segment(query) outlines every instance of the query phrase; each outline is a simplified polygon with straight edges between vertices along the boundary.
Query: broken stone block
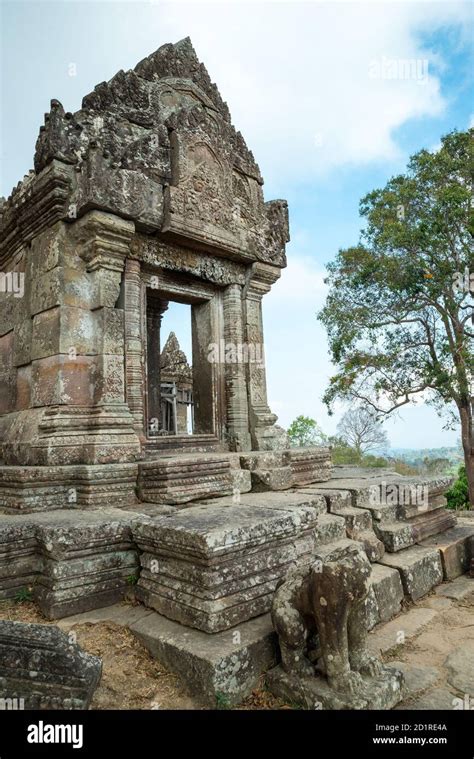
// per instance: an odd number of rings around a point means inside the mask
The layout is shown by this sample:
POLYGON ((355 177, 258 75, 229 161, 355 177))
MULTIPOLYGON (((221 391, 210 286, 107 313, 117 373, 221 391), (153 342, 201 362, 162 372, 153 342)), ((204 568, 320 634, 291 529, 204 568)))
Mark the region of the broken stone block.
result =
POLYGON ((240 456, 240 464, 243 470, 249 470, 251 474, 252 490, 256 492, 275 491, 280 491, 290 489, 295 483, 295 479, 290 465, 289 452, 286 450, 278 451, 261 451, 244 454, 240 456))
POLYGON ((425 595, 443 581, 443 571, 439 551, 435 549, 416 546, 394 554, 385 554, 380 563, 397 569, 400 573, 405 594, 414 601, 425 595))
POLYGON ((215 504, 196 505, 179 511, 170 516, 138 521, 132 526, 134 538, 141 552, 142 569, 136 590, 138 598, 145 604, 167 617, 209 633, 227 629, 269 610, 274 589, 290 566, 308 563, 314 552, 314 530, 318 516, 316 511, 309 507, 290 506, 286 509, 242 504, 221 505, 215 504))
POLYGON ((290 466, 286 466, 268 470, 264 470, 256 469, 251 471, 252 490, 258 492, 287 490, 294 485, 294 477, 290 466))
POLYGON ((27 710, 44 709, 59 709, 63 710, 88 709, 101 677, 102 663, 98 657, 85 653, 71 637, 54 626, 7 621, 0 621, 0 702, 6 703, 6 709, 10 700, 18 699, 27 710))
POLYGON ((289 449, 289 461, 295 484, 298 486, 316 482, 323 482, 330 479, 332 470, 331 453, 329 447, 315 447, 311 448, 297 448, 289 449))

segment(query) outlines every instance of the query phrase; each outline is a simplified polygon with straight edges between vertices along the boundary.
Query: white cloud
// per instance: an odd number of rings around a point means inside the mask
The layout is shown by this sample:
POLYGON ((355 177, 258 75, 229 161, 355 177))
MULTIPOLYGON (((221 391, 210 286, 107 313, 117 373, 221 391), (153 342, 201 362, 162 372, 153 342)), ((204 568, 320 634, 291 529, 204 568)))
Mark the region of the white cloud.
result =
POLYGON ((160 16, 160 37, 176 40, 189 34, 197 51, 230 107, 234 123, 244 134, 266 177, 282 175, 289 180, 303 181, 315 174, 345 164, 357 164, 398 158, 398 149, 393 131, 410 119, 441 114, 445 107, 437 74, 444 64, 438 55, 422 47, 418 33, 453 24, 468 25, 468 3, 450 2, 297 2, 164 4, 160 16), (419 78, 373 78, 368 74, 376 61, 381 71, 385 60, 385 77, 388 63, 395 62, 395 71, 402 71, 404 63, 412 61, 412 73, 418 70, 419 78))
POLYGON ((273 287, 271 293, 272 303, 296 299, 300 306, 303 299, 311 301, 313 309, 322 305, 328 289, 324 282, 324 278, 328 274, 323 270, 319 269, 312 258, 292 254, 288 259, 287 269, 282 270, 282 276, 273 287))

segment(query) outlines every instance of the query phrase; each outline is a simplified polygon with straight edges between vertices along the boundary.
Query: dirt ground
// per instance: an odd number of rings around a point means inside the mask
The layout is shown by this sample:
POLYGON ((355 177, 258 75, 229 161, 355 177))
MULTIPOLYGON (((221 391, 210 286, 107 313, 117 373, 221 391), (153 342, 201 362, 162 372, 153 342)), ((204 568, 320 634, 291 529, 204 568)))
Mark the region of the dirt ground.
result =
MULTIPOLYGON (((73 629, 77 636, 77 641, 84 650, 103 659, 103 672, 100 684, 95 693, 91 709, 202 709, 206 708, 187 694, 179 678, 162 667, 126 628, 111 622, 75 625, 73 629)), ((0 601, 0 619, 47 624, 54 624, 43 617, 36 606, 30 602, 0 601)), ((256 689, 238 709, 269 709, 290 708, 263 689, 256 689)))
MULTIPOLYGON (((126 628, 111 622, 91 623, 74 625, 78 642, 84 650, 103 658, 103 675, 92 704, 92 709, 202 709, 206 708, 189 696, 179 678, 167 671, 151 657, 149 653, 126 628)), ((461 600, 447 599, 433 594, 421 600, 416 606, 436 609, 436 616, 413 637, 401 645, 396 646, 383 655, 385 662, 397 661, 416 668, 428 668, 439 671, 430 688, 449 688, 443 664, 451 651, 469 642, 474 646, 474 580, 473 591, 461 600)), ((28 622, 51 623, 44 619, 35 605, 29 602, 0 601, 0 618, 28 622)), ((267 692, 262 684, 237 708, 255 710, 287 709, 292 708, 267 692)), ((403 708, 410 708, 413 698, 408 698, 403 704, 403 708)), ((403 614, 398 618, 403 629, 403 614)))

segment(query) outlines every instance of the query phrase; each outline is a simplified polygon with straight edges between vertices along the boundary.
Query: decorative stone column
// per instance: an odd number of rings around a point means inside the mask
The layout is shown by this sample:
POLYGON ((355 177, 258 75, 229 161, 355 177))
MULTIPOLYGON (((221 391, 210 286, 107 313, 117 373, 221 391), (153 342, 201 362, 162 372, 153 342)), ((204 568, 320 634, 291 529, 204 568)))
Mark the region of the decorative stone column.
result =
POLYGON ((224 313, 224 341, 228 348, 220 358, 224 360, 228 357, 225 363, 226 409, 227 430, 230 450, 237 451, 251 451, 251 441, 249 429, 249 423, 248 402, 246 380, 246 365, 254 358, 247 344, 245 344, 243 319, 242 288, 239 284, 231 284, 225 289, 223 301, 224 313))
POLYGON ((247 280, 244 290, 244 313, 246 337, 247 343, 253 355, 258 356, 260 360, 247 363, 247 374, 250 429, 253 449, 260 450, 273 450, 287 447, 286 436, 282 429, 274 425, 278 417, 272 413, 268 405, 266 380, 262 310, 262 298, 264 294, 268 293, 281 274, 280 268, 271 265, 258 262, 253 264, 249 269, 247 280))
POLYGON ((160 364, 161 346, 160 335, 162 318, 164 313, 168 307, 168 302, 157 298, 149 297, 147 300, 146 310, 147 324, 147 415, 148 429, 151 436, 158 433, 158 426, 161 419, 161 379, 160 364), (150 420, 155 420, 155 424, 150 426, 150 420))
POLYGON ((144 350, 142 330, 142 287, 140 275, 141 265, 138 260, 126 258, 123 285, 125 320, 125 381, 126 401, 134 420, 133 425, 142 445, 145 443, 146 435, 144 393, 145 389, 144 372, 144 350))

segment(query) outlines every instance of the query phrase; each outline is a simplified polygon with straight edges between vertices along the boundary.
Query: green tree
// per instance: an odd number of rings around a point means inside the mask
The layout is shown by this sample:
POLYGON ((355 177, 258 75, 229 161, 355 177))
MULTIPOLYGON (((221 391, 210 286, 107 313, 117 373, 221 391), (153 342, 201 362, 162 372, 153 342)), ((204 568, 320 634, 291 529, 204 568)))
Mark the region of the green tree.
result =
POLYGON ((287 431, 290 440, 290 444, 295 447, 310 446, 314 446, 327 444, 327 438, 315 420, 306 416, 300 415, 293 421, 287 431))
POLYGON ((460 466, 458 472, 458 477, 446 494, 448 508, 458 510, 468 508, 468 485, 465 466, 460 466))
POLYGON ((472 200, 474 170, 473 129, 466 132, 454 132, 443 138, 440 150, 433 153, 423 150, 411 157, 406 174, 392 178, 384 188, 371 192, 361 201, 360 212, 366 224, 357 246, 339 251, 335 261, 328 265, 330 291, 326 304, 319 317, 327 328, 331 353, 338 372, 331 379, 324 398, 330 409, 335 399, 361 401, 377 413, 388 414, 421 397, 446 416, 447 427, 459 423, 471 504, 474 508, 474 479, 472 385, 474 362, 474 340, 473 309, 468 285, 474 278, 474 216, 472 200))

